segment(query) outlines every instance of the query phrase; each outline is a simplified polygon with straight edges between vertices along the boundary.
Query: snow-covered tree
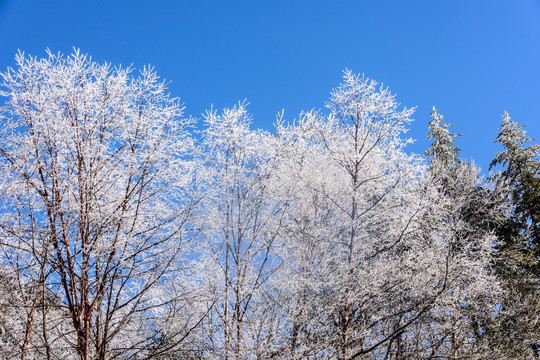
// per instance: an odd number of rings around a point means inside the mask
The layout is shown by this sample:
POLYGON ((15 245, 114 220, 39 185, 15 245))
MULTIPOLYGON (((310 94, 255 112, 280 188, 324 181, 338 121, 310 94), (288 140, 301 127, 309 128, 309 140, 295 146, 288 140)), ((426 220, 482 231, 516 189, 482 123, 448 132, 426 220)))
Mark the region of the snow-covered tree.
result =
POLYGON ((505 112, 496 142, 503 146, 504 150, 497 154, 490 166, 501 170, 493 176, 504 198, 512 206, 497 230, 500 239, 497 245, 497 269, 509 293, 502 303, 502 315, 500 321, 493 326, 494 340, 505 347, 508 356, 526 358, 532 356, 540 356, 540 273, 540 145, 528 143, 534 139, 527 136, 525 130, 505 112))
POLYGON ((203 280, 215 294, 215 304, 211 317, 204 323, 208 345, 208 358, 243 359, 263 359, 269 357, 273 347, 275 326, 277 321, 270 280, 281 265, 279 235, 283 210, 275 200, 274 172, 276 160, 273 137, 266 133, 249 129, 251 118, 243 103, 229 109, 225 109, 222 114, 212 111, 207 113, 202 147, 203 161, 201 176, 205 178, 201 214, 201 234, 207 246, 203 257, 210 275, 203 280))
MULTIPOLYGON (((122 68, 93 62, 88 56, 76 51, 70 56, 48 53, 48 58, 40 59, 19 54, 16 58, 17 67, 3 72, 0 95, 7 100, 1 110, 0 151, 0 233, 2 248, 2 263, 18 275, 21 289, 35 288, 31 308, 45 307, 40 298, 54 295, 69 320, 70 328, 48 343, 64 341, 72 351, 59 355, 57 346, 45 349, 46 355, 35 355, 40 358, 61 358, 104 359, 122 354, 123 359, 141 357, 160 343, 159 319, 162 315, 161 309, 171 300, 159 289, 167 289, 166 282, 179 271, 178 260, 186 241, 183 230, 191 205, 186 189, 190 185, 189 162, 185 159, 192 144, 185 128, 191 123, 182 117, 182 109, 176 98, 169 97, 164 84, 152 69, 145 68, 135 77, 131 68, 122 68)), ((31 326, 33 316, 31 310, 27 317, 27 336, 45 337, 49 330, 46 326, 40 329, 31 326)))
POLYGON ((437 109, 434 106, 430 115, 432 118, 428 124, 429 130, 428 135, 428 139, 433 141, 427 151, 426 149, 425 155, 440 163, 451 165, 459 161, 458 159, 460 150, 455 144, 455 139, 462 134, 451 133, 449 129, 452 125, 444 122, 443 116, 439 114, 437 109))
POLYGON ((424 354, 430 354, 446 358, 499 358, 501 353, 489 348, 488 326, 493 322, 501 292, 493 270, 492 246, 496 241, 494 231, 505 209, 505 202, 499 200, 499 192, 481 179, 479 170, 474 164, 458 158, 460 149, 453 143, 459 134, 450 133, 449 129, 452 125, 444 122, 442 117, 434 107, 427 137, 433 142, 426 153, 430 160, 428 176, 438 195, 438 201, 443 205, 440 209, 441 214, 431 223, 427 222, 427 229, 445 229, 439 234, 448 240, 449 279, 447 289, 436 306, 431 310, 425 320, 417 328, 412 340, 418 344, 419 339, 430 346, 425 346, 424 354))
MULTIPOLYGON (((405 154, 404 147, 410 140, 402 138, 412 113, 410 109, 400 109, 393 95, 374 81, 346 72, 345 82, 334 91, 328 107, 331 112, 327 117, 315 112, 304 113, 297 125, 282 128, 278 131, 290 148, 290 211, 287 226, 291 256, 289 268, 290 301, 294 306, 290 314, 290 345, 293 356, 348 359, 379 356, 385 346, 395 346, 396 340, 434 305, 448 285, 448 234, 441 232, 425 233, 425 217, 437 209, 436 188, 426 186, 425 168, 421 158, 405 154)), ((439 211, 435 216, 443 216, 439 211)))

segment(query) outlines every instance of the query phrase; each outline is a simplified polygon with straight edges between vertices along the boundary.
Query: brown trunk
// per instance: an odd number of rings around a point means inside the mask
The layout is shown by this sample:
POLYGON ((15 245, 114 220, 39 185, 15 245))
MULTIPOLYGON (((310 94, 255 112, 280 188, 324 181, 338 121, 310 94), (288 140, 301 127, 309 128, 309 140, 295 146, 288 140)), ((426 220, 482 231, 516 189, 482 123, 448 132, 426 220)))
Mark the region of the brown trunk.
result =
POLYGON ((299 327, 298 323, 294 322, 296 323, 293 326, 292 336, 291 343, 291 358, 294 359, 295 357, 297 343, 298 339, 299 327))
POLYGON ((349 337, 350 315, 350 304, 347 304, 347 305, 344 310, 342 317, 341 323, 342 339, 342 360, 348 360, 349 358, 349 337))
POLYGON ((457 341, 456 330, 454 326, 452 329, 452 339, 451 337, 452 343, 452 357, 453 359, 457 359, 458 358, 457 353, 458 348, 457 341))
POLYGON ((33 306, 32 307, 29 314, 28 315, 25 327, 25 336, 21 351, 21 359, 24 360, 26 359, 27 351, 31 336, 33 326, 33 322, 35 314, 36 308, 37 307, 33 306))

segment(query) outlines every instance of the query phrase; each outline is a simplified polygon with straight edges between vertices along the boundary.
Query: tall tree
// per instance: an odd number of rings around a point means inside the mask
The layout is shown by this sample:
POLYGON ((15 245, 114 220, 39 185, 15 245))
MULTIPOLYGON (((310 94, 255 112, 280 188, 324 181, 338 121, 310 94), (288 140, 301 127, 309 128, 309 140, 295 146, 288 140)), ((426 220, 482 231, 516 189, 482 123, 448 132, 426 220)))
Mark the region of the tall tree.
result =
MULTIPOLYGON (((151 68, 144 68, 138 77, 131 76, 132 69, 113 68, 108 64, 99 65, 76 50, 70 57, 49 53, 48 58, 38 59, 19 54, 16 58, 18 68, 3 73, 0 95, 8 100, 2 108, 2 128, 0 132, 1 236, 4 263, 10 264, 25 286, 38 285, 58 298, 69 317, 70 329, 62 335, 80 359, 106 359, 121 354, 125 358, 142 356, 159 343, 160 332, 156 330, 159 309, 166 305, 166 280, 176 272, 184 238, 183 228, 190 211, 191 204, 184 191, 190 181, 185 159, 192 143, 185 130, 191 122, 181 117, 182 109, 177 99, 168 97, 165 85, 151 68)), ((32 306, 44 306, 43 302, 34 302, 32 306)), ((27 327, 29 337, 33 331, 29 323, 27 327)), ((26 321, 33 322, 31 314, 26 321)))
MULTIPOLYGON (((455 256, 453 223, 445 222, 452 199, 440 195, 439 187, 425 172, 423 160, 405 153, 403 148, 409 141, 402 136, 413 112, 409 109, 401 109, 390 92, 373 81, 347 72, 344 83, 334 90, 328 106, 332 113, 326 117, 317 112, 304 113, 297 125, 282 128, 279 132, 292 147, 290 168, 293 176, 288 227, 295 276, 289 276, 294 307, 290 314, 290 346, 297 356, 346 359, 400 356, 401 340, 410 335, 410 329, 440 303, 450 287, 469 276, 479 289, 489 276, 484 269, 486 260, 480 257, 455 256), (427 230, 426 219, 440 225, 427 230), (458 271, 459 277, 449 277, 458 271)), ((480 246, 484 252, 489 252, 489 239, 483 237, 480 246)))
POLYGON ((540 256, 540 162, 539 158, 540 144, 525 145, 534 139, 527 137, 525 131, 505 112, 496 142, 504 146, 504 151, 498 153, 489 168, 494 168, 499 165, 503 167, 497 178, 500 185, 507 184, 507 194, 515 207, 507 222, 501 229, 501 234, 505 242, 502 246, 509 245, 519 242, 523 252, 531 259, 530 269, 533 273, 540 274, 540 264, 538 260, 540 256))
POLYGON ((540 358, 540 332, 537 327, 540 322, 540 163, 539 158, 540 144, 527 144, 534 139, 526 136, 525 130, 505 112, 496 142, 502 145, 504 150, 498 153, 489 168, 500 167, 500 171, 494 176, 498 186, 512 206, 504 221, 498 229, 498 233, 501 240, 497 245, 499 255, 497 267, 511 294, 503 303, 504 317, 495 329, 501 343, 505 344, 513 356, 527 356, 530 351, 540 358))
POLYGON ((274 174, 276 159, 272 136, 268 134, 249 129, 251 118, 243 103, 230 109, 225 109, 221 115, 212 110, 205 117, 207 127, 203 134, 203 157, 205 175, 203 209, 200 214, 202 234, 207 245, 205 257, 212 275, 204 280, 215 292, 216 299, 211 318, 207 321, 206 331, 210 358, 241 359, 262 359, 270 357, 274 343, 273 332, 277 322, 271 287, 271 281, 282 262, 279 253, 279 235, 283 210, 275 200, 275 179, 274 174))
MULTIPOLYGON (((425 154, 430 160, 429 176, 441 199, 446 199, 445 214, 437 223, 426 224, 428 229, 441 227, 441 223, 448 227, 446 234, 440 234, 447 237, 450 245, 448 255, 453 265, 449 275, 452 279, 438 306, 433 308, 426 320, 420 327, 425 326, 424 333, 429 353, 446 358, 496 358, 501 355, 489 347, 489 340, 486 336, 487 327, 493 320, 493 315, 496 311, 499 288, 491 266, 491 246, 495 241, 494 230, 502 216, 505 203, 498 198, 500 194, 487 183, 483 182, 479 175, 480 171, 474 164, 459 158, 460 149, 455 145, 455 140, 459 135, 449 131, 452 125, 444 122, 443 116, 433 107, 429 129, 428 138, 433 141, 425 154), (475 264, 489 271, 484 272, 485 278, 481 282, 471 264, 475 264)), ((416 337, 422 337, 419 332, 416 337)))

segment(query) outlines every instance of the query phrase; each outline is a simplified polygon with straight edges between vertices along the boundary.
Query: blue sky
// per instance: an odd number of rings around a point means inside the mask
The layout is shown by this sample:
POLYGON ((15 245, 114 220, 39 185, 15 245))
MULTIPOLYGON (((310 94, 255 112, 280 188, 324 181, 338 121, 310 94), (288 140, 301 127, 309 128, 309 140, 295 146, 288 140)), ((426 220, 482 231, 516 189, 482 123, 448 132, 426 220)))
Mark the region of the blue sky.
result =
POLYGON ((473 158, 485 170, 499 147, 493 144, 504 110, 526 127, 528 135, 540 139, 540 0, 351 1, 161 1, 75 1, 0 0, 0 67, 2 71, 14 64, 14 55, 19 49, 32 55, 45 56, 45 48, 69 54, 75 46, 98 61, 140 67, 151 63, 163 78, 172 81, 169 90, 186 104, 186 113, 197 117, 212 104, 219 109, 247 99, 254 121, 254 126, 271 130, 277 112, 284 108, 286 119, 293 120, 302 109, 322 108, 332 88, 338 85, 345 67, 366 75, 388 86, 406 107, 418 106, 409 135, 418 140, 409 150, 421 153, 427 148, 427 124, 433 104, 455 127, 455 131, 465 135, 457 141, 464 157, 473 158))

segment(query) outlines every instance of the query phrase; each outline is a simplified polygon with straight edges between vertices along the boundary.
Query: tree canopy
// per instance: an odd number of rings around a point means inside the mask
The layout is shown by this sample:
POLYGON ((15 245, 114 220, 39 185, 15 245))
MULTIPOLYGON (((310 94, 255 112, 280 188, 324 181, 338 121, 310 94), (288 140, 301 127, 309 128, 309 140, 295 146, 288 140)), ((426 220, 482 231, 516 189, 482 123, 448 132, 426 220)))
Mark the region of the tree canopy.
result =
POLYGON ((200 123, 185 115, 178 99, 171 96, 153 68, 135 70, 97 63, 77 50, 70 56, 49 53, 43 60, 18 54, 16 67, 1 74, 0 96, 4 101, 0 109, 0 305, 0 358, 5 359, 421 359, 465 359, 538 358, 540 354, 540 149, 505 112, 497 141, 504 148, 492 161, 494 172, 484 180, 475 164, 462 159, 450 126, 434 106, 428 126, 431 143, 424 156, 408 153, 406 132, 415 109, 402 107, 389 89, 364 76, 345 71, 342 83, 333 90, 324 110, 304 112, 292 123, 279 117, 274 133, 254 129, 245 102, 219 112, 211 108, 200 123))

